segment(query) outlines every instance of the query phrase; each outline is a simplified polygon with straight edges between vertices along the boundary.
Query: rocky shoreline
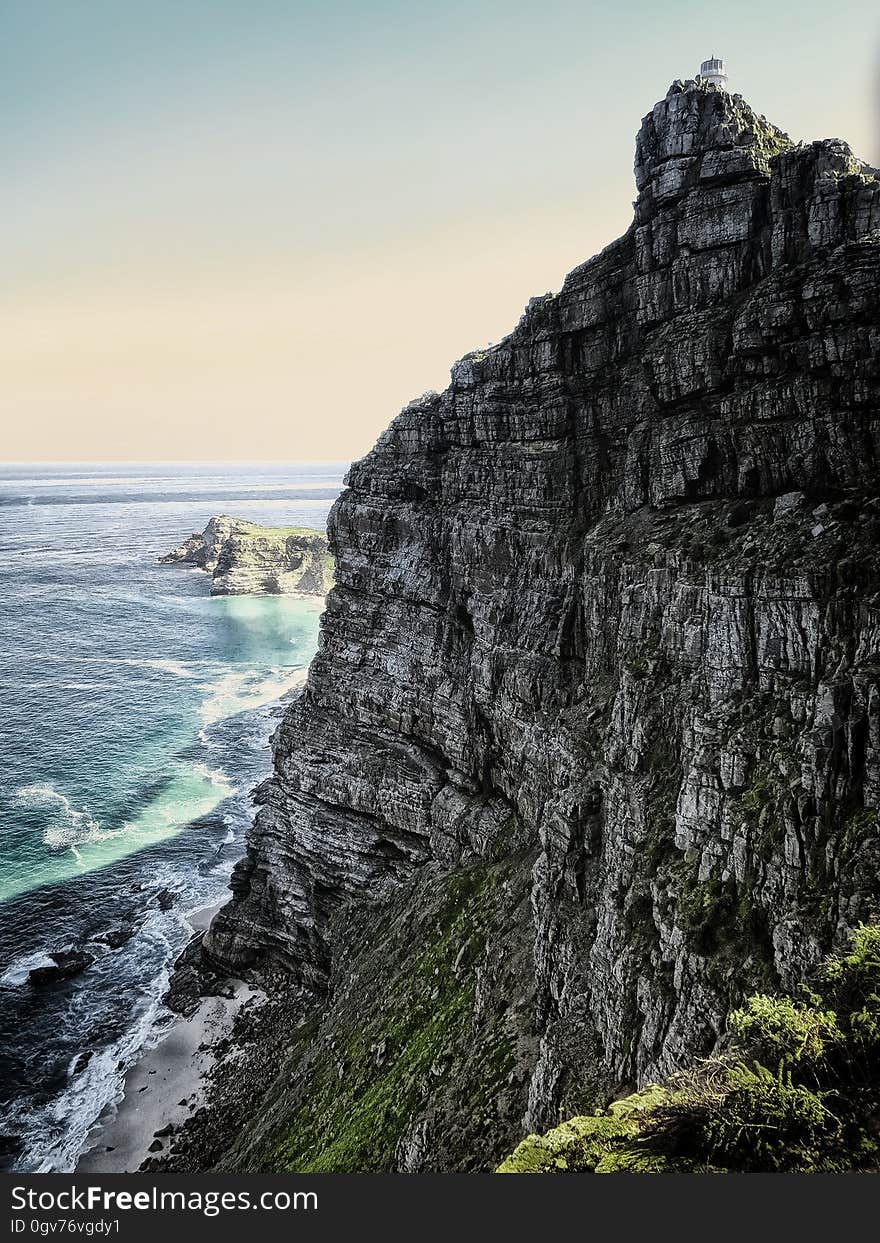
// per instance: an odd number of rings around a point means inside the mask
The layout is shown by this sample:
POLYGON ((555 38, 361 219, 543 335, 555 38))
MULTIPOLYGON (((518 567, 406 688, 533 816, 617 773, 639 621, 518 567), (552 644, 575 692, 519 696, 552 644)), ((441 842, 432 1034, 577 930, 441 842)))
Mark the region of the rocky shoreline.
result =
POLYGON ((217 908, 212 906, 194 913, 188 918, 195 931, 192 940, 175 965, 164 1002, 178 1018, 153 1047, 147 1049, 127 1073, 121 1099, 96 1124, 75 1166, 79 1173, 135 1172, 167 1152, 176 1134, 204 1104, 215 1069, 233 1043, 241 1013, 258 1009, 265 998, 262 990, 237 978, 216 974, 200 966, 198 948, 207 925, 217 908))
POLYGON ((274 977, 268 989, 212 969, 200 953, 204 930, 218 908, 212 906, 194 914, 190 920, 197 931, 175 964, 163 1002, 178 1017, 153 1048, 146 1050, 126 1075, 122 1098, 106 1117, 98 1121, 76 1165, 77 1173, 142 1172, 181 1172, 195 1165, 205 1170, 239 1138, 242 1126, 270 1090, 281 1060, 289 1053, 291 1032, 305 1024, 315 1001, 282 977, 274 977))
MULTIPOLYGON (((227 1021, 210 1032, 199 1032, 206 1043, 205 1060, 187 1065, 184 1058, 180 1068, 192 1091, 189 1109, 183 1114, 168 1110, 161 1129, 167 1128, 162 1147, 143 1148, 150 1128, 140 1128, 140 1171, 155 1173, 179 1173, 197 1169, 235 1172, 234 1167, 222 1158, 237 1143, 257 1107, 270 1106, 269 1096, 280 1065, 290 1054, 291 1034, 306 1025, 313 999, 279 981, 276 989, 268 993, 253 989, 240 1005, 227 1011, 227 1021)), ((203 998, 190 1021, 198 1022, 212 1002, 203 998)), ((232 985, 237 999, 245 985, 239 980, 232 985)))

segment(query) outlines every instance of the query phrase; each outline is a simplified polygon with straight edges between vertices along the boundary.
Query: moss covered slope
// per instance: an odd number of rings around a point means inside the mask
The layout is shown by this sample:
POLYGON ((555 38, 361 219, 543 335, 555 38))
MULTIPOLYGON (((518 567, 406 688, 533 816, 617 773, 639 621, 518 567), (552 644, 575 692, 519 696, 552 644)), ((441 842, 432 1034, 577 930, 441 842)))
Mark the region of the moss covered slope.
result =
POLYGON ((533 1050, 529 1019, 534 1007, 531 946, 523 931, 534 857, 516 854, 500 862, 485 862, 446 873, 429 865, 388 901, 371 909, 341 912, 335 922, 336 968, 326 1006, 309 1014, 288 993, 243 1016, 228 1055, 222 1057, 207 1103, 175 1137, 172 1156, 144 1167, 175 1171, 195 1168, 271 1172, 385 1172, 421 1166, 428 1152, 433 1169, 490 1171, 521 1134, 533 1050))

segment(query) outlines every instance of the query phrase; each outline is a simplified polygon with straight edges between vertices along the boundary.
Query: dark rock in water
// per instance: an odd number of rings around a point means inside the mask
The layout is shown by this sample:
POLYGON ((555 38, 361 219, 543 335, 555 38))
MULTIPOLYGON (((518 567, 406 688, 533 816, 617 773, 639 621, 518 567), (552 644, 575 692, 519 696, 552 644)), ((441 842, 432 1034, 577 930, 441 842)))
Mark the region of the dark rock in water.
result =
POLYGON ((174 1133, 175 1128, 173 1124, 169 1124, 154 1132, 154 1136, 157 1138, 164 1138, 169 1136, 174 1133))
POLYGON ((175 904, 177 900, 177 895, 167 888, 164 888, 157 892, 156 899, 157 904, 163 912, 169 911, 175 904))
POLYGON ((121 1015, 109 1019, 101 1018, 89 1028, 84 1041, 92 1047, 99 1047, 109 1044, 121 1035, 125 1028, 125 1018, 121 1015))
POLYGON ((78 1054, 71 1068, 71 1076, 75 1076, 83 1071, 91 1060, 94 1054, 94 1050, 88 1050, 78 1054))
POLYGON ((97 936, 94 940, 104 943, 111 949, 117 949, 128 942, 134 935, 135 929, 133 925, 129 924, 125 924, 112 928, 97 936))
POLYGON ((187 1018, 191 1017, 198 1009, 202 999, 201 988, 201 982, 197 974, 191 969, 185 968, 180 971, 175 971, 168 989, 163 997, 163 1002, 170 1010, 187 1018))
POLYGON ((29 983, 36 986, 40 986, 73 977, 87 969, 95 960, 94 955, 80 950, 69 949, 51 952, 48 956, 53 960, 53 964, 31 969, 28 974, 29 983))
POLYGON ((209 544, 204 534, 199 532, 193 532, 183 543, 169 553, 161 556, 158 559, 161 564, 169 564, 178 563, 194 565, 202 569, 206 568, 209 552, 209 544))
POLYGON ((159 1140, 155 1140, 149 1145, 148 1152, 158 1152, 163 1150, 163 1143, 159 1140))

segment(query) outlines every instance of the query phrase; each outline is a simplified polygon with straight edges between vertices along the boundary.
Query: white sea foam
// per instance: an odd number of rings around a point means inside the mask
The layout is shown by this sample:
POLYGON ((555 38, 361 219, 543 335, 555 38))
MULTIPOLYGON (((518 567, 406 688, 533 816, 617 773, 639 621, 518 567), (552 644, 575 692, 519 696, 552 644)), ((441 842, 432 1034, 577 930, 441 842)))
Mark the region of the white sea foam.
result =
POLYGON ((183 678, 194 678, 198 675, 190 668, 181 662, 168 659, 144 659, 146 660, 128 662, 138 665, 151 668, 183 678))
POLYGON ((206 726, 245 711, 253 710, 278 699, 289 691, 304 684, 307 671, 301 667, 294 669, 286 667, 272 670, 268 676, 254 670, 240 670, 227 673, 216 682, 207 686, 208 695, 199 709, 199 714, 206 726))
MULTIPOLYGON (((193 931, 187 917, 197 910, 216 905, 228 898, 224 882, 231 869, 231 862, 218 872, 215 884, 201 894, 197 907, 178 906, 170 913, 152 910, 130 946, 130 960, 135 960, 147 949, 158 950, 164 964, 151 978, 138 984, 143 1000, 131 1026, 117 1041, 97 1051, 80 1072, 70 1077, 66 1088, 22 1128, 27 1134, 28 1159, 39 1173, 72 1171, 80 1154, 87 1148, 92 1130, 105 1111, 122 1101, 126 1072, 140 1057, 162 1039, 172 1019, 161 999, 168 989, 170 966, 193 931)), ((172 869, 160 866, 153 878, 158 888, 176 888, 177 879, 172 869)), ((119 971, 119 957, 113 954, 98 970, 119 971)))
POLYGON ((171 659, 154 659, 120 658, 117 663, 132 667, 153 669, 160 672, 165 672, 177 677, 189 679, 199 676, 192 668, 182 662, 171 659))
POLYGON ((50 816, 43 832, 43 843, 53 850, 70 849, 77 859, 81 858, 76 847, 85 843, 102 841, 113 835, 113 831, 103 829, 86 808, 78 809, 73 805, 68 797, 48 784, 36 784, 19 788, 16 793, 16 801, 20 806, 45 811, 50 816))
POLYGON ((202 762, 196 762, 193 766, 195 772, 209 781, 211 785, 224 791, 224 796, 229 796, 237 791, 222 768, 216 768, 212 769, 202 762))
POLYGON ((53 965, 53 960, 46 954, 42 952, 34 952, 20 957, 12 962, 0 978, 0 984, 9 987, 17 987, 26 983, 30 971, 37 968, 53 965))
POLYGON ((62 655, 57 653, 47 652, 42 654, 42 660, 71 664, 92 665, 118 665, 136 668, 146 668, 167 673, 180 678, 193 679, 201 676, 198 670, 206 666, 215 667, 215 662, 196 661, 186 662, 168 658, 147 658, 62 655))
MULTIPOLYGON (((169 984, 169 964, 180 947, 179 918, 154 911, 143 926, 136 939, 143 945, 144 940, 151 941, 159 949, 166 964, 148 983, 142 1006, 132 1025, 118 1040, 95 1052, 83 1070, 69 1079, 66 1088, 45 1107, 27 1120, 28 1159, 38 1173, 71 1172, 93 1126, 105 1109, 122 1099, 125 1074, 143 1051, 155 1045, 164 1033, 171 1019, 161 1000, 169 984)), ((118 971, 119 963, 112 962, 112 969, 118 971)))
MULTIPOLYGON (((64 794, 47 784, 21 787, 15 794, 18 805, 40 812, 43 842, 51 852, 51 872, 44 868, 43 876, 60 880, 73 869, 90 871, 171 836, 210 813, 223 802, 239 792, 221 767, 176 760, 167 771, 168 780, 160 791, 131 819, 106 829, 84 808, 78 810, 64 794), (65 867, 65 851, 72 859, 65 867)), ((0 898, 8 898, 31 887, 26 881, 14 877, 0 888, 0 898)))

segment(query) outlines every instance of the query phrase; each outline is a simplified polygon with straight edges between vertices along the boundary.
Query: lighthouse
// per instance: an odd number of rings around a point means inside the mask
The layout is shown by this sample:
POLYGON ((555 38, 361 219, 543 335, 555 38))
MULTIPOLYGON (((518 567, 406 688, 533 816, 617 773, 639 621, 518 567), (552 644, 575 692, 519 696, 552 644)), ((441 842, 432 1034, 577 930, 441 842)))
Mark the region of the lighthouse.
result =
POLYGON ((699 76, 702 81, 710 83, 726 91, 728 87, 728 80, 723 59, 713 56, 701 63, 699 76))

